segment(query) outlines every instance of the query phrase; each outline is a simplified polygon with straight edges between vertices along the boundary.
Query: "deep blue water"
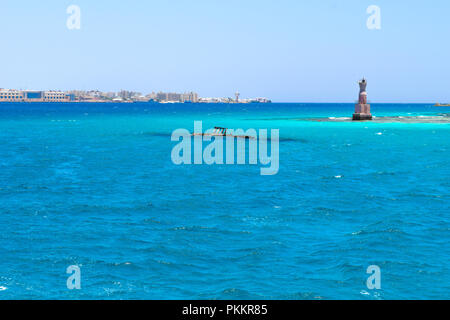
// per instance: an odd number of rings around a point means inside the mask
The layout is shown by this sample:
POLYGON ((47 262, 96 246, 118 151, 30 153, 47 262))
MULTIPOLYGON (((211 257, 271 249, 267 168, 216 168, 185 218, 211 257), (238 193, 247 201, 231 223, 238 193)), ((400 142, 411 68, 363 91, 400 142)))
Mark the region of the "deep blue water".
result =
MULTIPOLYGON (((450 299, 450 165, 450 124, 340 123, 301 121, 310 117, 351 116, 352 104, 185 105, 133 104, 23 104, 1 103, 0 111, 0 299, 425 299, 450 299), (260 176, 260 165, 173 165, 170 152, 176 144, 169 139, 173 130, 179 128, 193 129, 193 120, 202 120, 204 129, 215 126, 249 129, 280 129, 280 167, 277 176, 260 176), (369 290, 366 285, 368 265, 378 265, 381 270, 381 290, 369 290), (66 268, 77 264, 81 269, 81 290, 68 290, 66 268)), ((431 115, 450 110, 429 105, 373 104, 374 115, 431 115)))

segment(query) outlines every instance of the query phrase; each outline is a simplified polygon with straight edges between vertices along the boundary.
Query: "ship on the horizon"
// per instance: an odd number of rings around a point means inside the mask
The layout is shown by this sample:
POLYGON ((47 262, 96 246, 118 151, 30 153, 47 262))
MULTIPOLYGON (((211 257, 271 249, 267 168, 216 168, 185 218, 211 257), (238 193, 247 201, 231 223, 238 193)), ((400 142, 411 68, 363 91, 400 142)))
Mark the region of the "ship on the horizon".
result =
POLYGON ((450 105, 450 104, 445 104, 437 103, 433 106, 438 107, 449 107, 450 105))

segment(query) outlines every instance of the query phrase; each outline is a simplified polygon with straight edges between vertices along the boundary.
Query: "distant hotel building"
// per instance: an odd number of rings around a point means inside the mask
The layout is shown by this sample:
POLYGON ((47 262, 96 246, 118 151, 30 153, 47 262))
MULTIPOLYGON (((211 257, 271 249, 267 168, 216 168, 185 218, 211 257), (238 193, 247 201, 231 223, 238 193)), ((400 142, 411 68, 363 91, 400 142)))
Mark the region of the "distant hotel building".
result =
POLYGON ((187 102, 191 102, 195 103, 198 102, 198 94, 194 92, 179 94, 181 93, 166 93, 160 92, 156 94, 156 100, 160 102, 180 102, 182 103, 187 102))
POLYGON ((67 102, 71 101, 71 97, 70 95, 63 92, 53 91, 45 91, 43 94, 44 98, 44 102, 67 102))
POLYGON ((22 91, 5 89, 0 89, 0 101, 6 101, 17 102, 24 101, 24 94, 22 91))
POLYGON ((24 91, 5 89, 0 89, 0 102, 69 102, 73 100, 71 95, 63 92, 55 91, 24 91))

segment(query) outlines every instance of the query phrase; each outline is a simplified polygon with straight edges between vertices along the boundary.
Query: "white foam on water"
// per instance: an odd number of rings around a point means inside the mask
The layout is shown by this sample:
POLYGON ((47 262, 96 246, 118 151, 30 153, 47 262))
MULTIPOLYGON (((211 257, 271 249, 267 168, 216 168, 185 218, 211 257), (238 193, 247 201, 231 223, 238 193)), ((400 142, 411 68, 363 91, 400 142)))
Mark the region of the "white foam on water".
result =
POLYGON ((343 177, 340 175, 335 176, 336 179, 339 179, 343 177))
POLYGON ((377 135, 383 135, 383 133, 382 132, 378 132, 378 133, 375 134, 377 135))
POLYGON ((8 288, 4 286, 0 286, 0 291, 4 291, 8 289, 8 288))

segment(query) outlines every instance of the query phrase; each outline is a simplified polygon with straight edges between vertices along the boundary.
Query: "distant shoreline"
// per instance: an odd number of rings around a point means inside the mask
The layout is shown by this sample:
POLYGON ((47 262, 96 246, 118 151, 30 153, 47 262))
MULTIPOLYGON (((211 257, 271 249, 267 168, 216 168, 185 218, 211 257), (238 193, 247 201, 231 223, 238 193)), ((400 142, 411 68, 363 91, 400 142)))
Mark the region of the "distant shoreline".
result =
MULTIPOLYGON (((285 102, 281 101, 259 102, 191 102, 170 102, 148 101, 93 101, 88 100, 84 101, 0 101, 0 105, 3 103, 28 104, 35 104, 37 103, 50 104, 60 103, 65 104, 76 103, 80 103, 119 104, 177 104, 219 104, 234 105, 232 104, 241 105, 250 105, 273 104, 320 104, 324 105, 333 104, 343 104, 350 105, 355 103, 353 102, 285 102)), ((450 107, 450 104, 437 104, 433 102, 371 102, 371 104, 376 104, 381 105, 385 104, 400 105, 406 104, 411 105, 428 105, 431 107, 450 107)))
MULTIPOLYGON (((24 104, 68 104, 72 103, 76 104, 81 103, 96 104, 94 103, 101 104, 169 104, 167 105, 176 104, 184 104, 188 105, 195 104, 215 104, 238 105, 251 105, 270 104, 275 103, 271 101, 269 102, 258 102, 254 101, 250 102, 170 102, 148 101, 91 101, 87 100, 85 101, 0 101, 0 105, 5 103, 24 104)), ((285 103, 283 102, 274 102, 277 103, 285 103)), ((297 103, 296 101, 291 103, 297 103)))

